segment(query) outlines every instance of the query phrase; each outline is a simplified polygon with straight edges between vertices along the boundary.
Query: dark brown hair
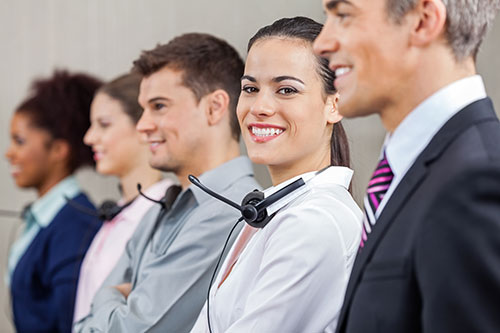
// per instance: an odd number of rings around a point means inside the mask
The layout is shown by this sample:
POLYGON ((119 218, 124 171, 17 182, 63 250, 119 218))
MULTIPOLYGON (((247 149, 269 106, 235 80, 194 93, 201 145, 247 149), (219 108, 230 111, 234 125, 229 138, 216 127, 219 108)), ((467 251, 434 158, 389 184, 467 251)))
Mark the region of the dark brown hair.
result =
MULTIPOLYGON (((249 51, 256 42, 262 39, 278 37, 302 40, 312 44, 321 31, 322 25, 311 19, 304 17, 295 17, 293 18, 286 18, 280 19, 271 24, 260 29, 249 41, 247 50, 249 51)), ((331 140, 331 165, 350 167, 350 156, 348 140, 344 129, 340 121, 334 124, 331 140)), ((317 62, 317 71, 322 80, 323 84, 324 94, 329 95, 334 94, 336 91, 333 84, 335 77, 334 73, 328 68, 328 60, 315 55, 317 62)))
POLYGON ((139 73, 131 73, 122 75, 103 85, 98 91, 98 93, 103 93, 116 100, 120 103, 125 114, 129 116, 133 123, 137 124, 143 112, 142 108, 138 102, 139 89, 142 77, 139 73))
POLYGON ((53 139, 60 139, 66 141, 70 147, 70 155, 68 161, 68 171, 72 173, 81 166, 94 164, 91 148, 83 143, 83 138, 90 125, 89 115, 91 102, 97 89, 101 86, 102 82, 93 76, 81 73, 70 73, 64 70, 56 70, 52 77, 33 81, 29 96, 16 108, 16 112, 28 115, 33 126, 48 132, 53 139))
POLYGON ((175 38, 166 44, 160 45, 150 51, 143 51, 139 59, 133 62, 133 70, 138 72, 144 76, 148 76, 167 66, 175 70, 181 70, 183 74, 183 83, 187 88, 191 89, 199 102, 202 97, 218 89, 226 90, 230 98, 229 110, 230 114, 230 125, 234 140, 239 140, 240 129, 236 114, 236 108, 240 92, 240 80, 244 70, 244 65, 242 60, 235 49, 223 40, 207 34, 197 33, 188 33, 175 38))

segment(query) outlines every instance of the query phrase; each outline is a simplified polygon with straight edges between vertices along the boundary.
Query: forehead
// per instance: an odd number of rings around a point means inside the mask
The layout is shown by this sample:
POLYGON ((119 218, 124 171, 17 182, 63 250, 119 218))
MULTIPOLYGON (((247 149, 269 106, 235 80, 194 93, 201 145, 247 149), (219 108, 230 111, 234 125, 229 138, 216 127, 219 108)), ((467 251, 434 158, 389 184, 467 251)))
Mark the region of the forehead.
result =
POLYGON ((100 91, 94 98, 92 102, 91 109, 91 114, 94 115, 108 114, 110 113, 123 112, 122 106, 119 101, 113 98, 107 94, 100 91))
POLYGON ((375 6, 384 5, 384 7, 387 0, 322 0, 324 9, 328 11, 329 10, 333 10, 337 8, 338 6, 342 5, 346 5, 362 9, 367 7, 377 5, 375 6))
POLYGON ((140 94, 139 99, 142 104, 142 99, 146 98, 147 99, 155 97, 159 97, 168 95, 172 95, 172 93, 177 91, 182 88, 187 89, 183 84, 183 72, 179 70, 175 70, 168 67, 165 67, 154 73, 148 76, 143 78, 140 85, 140 94))
POLYGON ((20 130, 35 129, 33 125, 32 118, 32 116, 26 111, 21 110, 16 112, 15 112, 11 119, 11 128, 20 130))
POLYGON ((283 38, 267 38, 254 44, 248 55, 245 70, 246 75, 256 75, 265 76, 270 78, 281 75, 294 75, 309 76, 316 73, 317 60, 313 53, 312 47, 311 43, 297 39, 283 38))
POLYGON ((21 111, 15 112, 11 120, 10 130, 12 134, 19 134, 29 136, 41 136, 45 139, 51 137, 50 133, 46 130, 41 128, 36 127, 33 123, 31 117, 28 112, 21 111))

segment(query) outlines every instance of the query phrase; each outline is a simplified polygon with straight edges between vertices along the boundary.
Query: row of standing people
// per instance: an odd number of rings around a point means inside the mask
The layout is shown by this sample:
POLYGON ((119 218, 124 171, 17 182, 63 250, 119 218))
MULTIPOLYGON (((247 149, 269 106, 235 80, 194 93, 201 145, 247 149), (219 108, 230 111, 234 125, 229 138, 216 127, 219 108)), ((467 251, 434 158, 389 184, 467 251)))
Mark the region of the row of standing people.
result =
MULTIPOLYGON (((27 252, 22 255, 31 261, 16 267, 11 286, 15 324, 19 331, 68 331, 76 321, 74 331, 141 331, 150 329, 183 332, 191 329, 204 303, 212 272, 227 235, 239 213, 189 185, 186 175, 195 174, 207 185, 234 201, 241 201, 246 193, 261 188, 254 179, 250 160, 238 155, 241 129, 250 159, 256 163, 268 165, 273 184, 278 186, 304 174, 310 177, 307 192, 280 209, 280 213, 263 230, 246 225, 241 235, 233 234, 229 244, 238 238, 238 246, 252 238, 256 244, 246 260, 234 251, 230 251, 242 266, 220 268, 225 272, 224 287, 212 288, 212 298, 216 290, 238 297, 232 300, 239 308, 249 298, 266 293, 274 299, 262 302, 225 328, 214 322, 217 331, 236 325, 255 325, 255 320, 288 330, 268 309, 286 301, 291 291, 299 298, 307 290, 311 300, 323 299, 334 307, 324 306, 323 321, 305 329, 334 325, 347 279, 361 235, 361 212, 348 192, 352 172, 349 168, 349 149, 337 107, 338 96, 333 87, 333 73, 312 52, 312 43, 321 30, 321 25, 307 18, 284 19, 259 31, 250 43, 246 70, 237 52, 224 41, 205 34, 186 34, 143 54, 134 64, 134 72, 96 88, 86 101, 89 105, 91 125, 82 139, 91 149, 98 173, 119 176, 122 198, 118 204, 125 208, 104 222, 90 243, 99 223, 83 213, 81 202, 76 197, 58 189, 69 179, 75 183, 70 173, 62 174, 33 205, 49 196, 64 203, 55 220, 66 210, 74 214, 65 233, 72 247, 63 247, 48 228, 35 237, 34 243, 47 248, 47 239, 54 243, 51 250, 71 256, 73 260, 64 262, 68 275, 64 282, 46 281, 42 286, 32 284, 39 274, 49 274, 41 264, 40 271, 32 271, 23 282, 18 282, 24 268, 53 255, 40 250, 36 257, 27 252), (167 180, 160 181, 160 170, 174 172, 183 188, 177 198, 168 193, 178 186, 167 180), (256 293, 248 296, 242 277, 250 271, 267 273, 250 281, 256 293), (41 302, 53 317, 42 322, 32 304, 41 302), (15 293, 21 290, 37 294, 39 287, 45 288, 45 296, 19 299, 15 293), (87 236, 82 244, 83 231, 71 227, 83 215, 87 221, 87 236), (296 272, 291 285, 283 285, 286 270, 296 272), (164 196, 174 200, 161 206, 148 199, 159 200, 164 196), (142 197, 137 191, 137 182, 147 189, 142 197), (76 285, 75 274, 87 248, 76 285), (263 247, 271 247, 277 250, 263 251, 263 247), (291 55, 283 60, 282 51, 291 55), (326 168, 320 175, 311 175, 326 168), (264 260, 266 267, 259 267, 264 260)), ((71 85, 72 74, 56 73, 45 85, 71 85)), ((12 165, 22 166, 18 151, 13 144, 7 154, 12 165)), ((20 106, 12 121, 12 137, 23 136, 16 130, 19 115, 25 110, 20 106)), ((304 307, 295 307, 294 314, 283 308, 282 318, 298 314, 308 304, 302 299, 304 307)), ((31 183, 20 184, 21 175, 14 174, 18 185, 38 188, 31 183)), ((203 311, 195 331, 205 323, 203 311)), ((217 313, 217 302, 212 299, 213 312, 217 313)), ((266 189, 266 196, 280 188, 266 189)), ((55 223, 50 223, 53 230, 60 229, 55 223)), ((35 126, 37 132, 49 132, 35 126)), ((58 127, 66 120, 61 116, 58 127)))
MULTIPOLYGON (((93 242, 82 267, 77 300, 84 299, 73 330, 81 332, 169 331, 176 332, 258 332, 406 331, 495 328, 495 320, 488 310, 496 303, 485 300, 484 289, 496 291, 498 276, 484 265, 473 264, 481 271, 455 275, 456 264, 466 267, 471 263, 455 252, 455 245, 469 245, 459 250, 491 257, 489 249, 464 242, 463 233, 445 221, 462 221, 452 211, 472 194, 475 207, 483 207, 480 225, 489 227, 462 228, 489 244, 496 239, 489 231, 498 230, 498 202, 490 204, 499 191, 492 190, 497 173, 483 162, 495 163, 499 150, 486 143, 499 136, 498 121, 477 85, 482 85, 466 65, 461 77, 449 78, 448 87, 429 99, 449 109, 443 119, 436 121, 410 163, 426 163, 429 176, 410 168, 392 171, 402 165, 393 151, 398 147, 394 138, 406 134, 394 129, 406 124, 429 109, 424 104, 404 120, 404 104, 396 114, 392 114, 387 89, 398 83, 398 73, 388 71, 383 86, 374 86, 364 45, 373 47, 373 58, 393 50, 379 50, 358 32, 360 24, 347 24, 343 20, 370 19, 370 15, 384 15, 386 6, 370 9, 368 3, 325 1, 328 21, 321 35, 322 25, 305 18, 282 19, 260 30, 249 42, 246 66, 228 43, 204 34, 186 34, 143 54, 133 65, 141 77, 139 103, 143 111, 136 127, 150 146, 149 164, 155 169, 175 172, 182 190, 174 191, 175 185, 163 184, 166 195, 146 213, 125 247, 115 266, 103 282, 104 274, 81 296, 93 268, 92 257, 99 258, 113 227, 106 222, 93 242), (210 279, 226 236, 240 213, 211 198, 188 182, 188 174, 194 174, 212 189, 237 202, 257 186, 248 159, 239 156, 238 140, 241 133, 251 161, 267 165, 274 186, 263 193, 267 198, 300 177, 307 185, 282 199, 265 228, 243 225, 240 232, 214 280, 210 279), (342 115, 357 115, 379 111, 390 133, 365 201, 365 218, 349 194, 351 175, 347 140, 341 124, 342 115), (482 126, 484 150, 476 150, 475 160, 481 172, 469 167, 463 146, 451 144, 473 138, 457 132, 456 127, 464 129, 482 126), (438 260, 424 256, 439 243, 448 260, 447 271, 437 269, 438 260), (482 119, 466 121, 455 120, 469 113, 463 107, 469 104, 487 110, 482 119), (409 196, 433 198, 417 207, 397 204, 397 199, 409 196), (386 227, 396 211, 407 224, 396 223, 385 239, 376 228, 386 227), (462 290, 451 292, 440 281, 453 273, 462 290), (474 90, 464 97, 461 105, 449 105, 448 101, 458 90, 474 90), (487 190, 470 187, 463 175, 471 171, 487 190), (336 58, 341 45, 344 56, 352 55, 354 64, 341 64, 336 58), (479 316, 462 302, 466 301, 484 311, 479 316), (447 304, 463 315, 452 320, 447 304), (450 160, 456 169, 443 178, 442 169, 450 167, 450 160), (476 277, 485 274, 490 278, 478 286, 476 277), (349 81, 359 74, 360 87, 349 81), (417 171, 419 182, 408 189, 417 171), (478 299, 470 298, 467 291, 477 291, 478 299), (349 277, 357 254, 355 269, 348 286, 349 277), (443 237, 448 225, 454 232, 443 237), (485 230, 492 239, 484 240, 485 230), (435 298, 438 285, 441 297, 435 298)), ((429 42, 440 59, 463 69, 463 59, 449 55, 449 46, 436 39, 448 21, 447 15, 438 15, 441 26, 428 18, 444 12, 440 6, 421 7, 405 24, 417 21, 412 32, 410 56, 422 46, 421 58, 429 56, 429 42)), ((84 139, 94 148, 98 171, 105 172, 107 147, 101 143, 106 129, 105 116, 99 116, 97 105, 116 102, 115 97, 103 90, 105 95, 96 95, 92 111, 92 126, 84 139)), ((15 275, 31 278, 39 277, 18 272, 26 253, 12 271, 11 281, 16 326, 27 323, 28 313, 43 317, 36 307, 16 314, 15 275)), ((50 282, 71 285, 76 280, 55 275, 50 282)), ((126 177, 121 177, 125 203, 138 194, 134 191, 126 198, 126 177)), ((151 178, 144 179, 144 184, 153 184, 159 175, 151 168, 151 178)), ((467 221, 479 217, 464 204, 467 221)), ((473 59, 473 52, 465 55, 467 66, 473 59)), ((39 228, 35 240, 49 228, 39 228)), ((405 62, 399 70, 415 68, 405 62)), ((383 22, 396 31, 396 23, 383 22)), ((421 1, 434 6, 441 1, 421 1)), ((58 156, 56 147, 48 156, 58 156)), ((130 136, 135 135, 132 120, 130 136)), ((40 329, 35 325, 23 331, 40 329)), ((67 318, 62 331, 69 328, 67 318)))

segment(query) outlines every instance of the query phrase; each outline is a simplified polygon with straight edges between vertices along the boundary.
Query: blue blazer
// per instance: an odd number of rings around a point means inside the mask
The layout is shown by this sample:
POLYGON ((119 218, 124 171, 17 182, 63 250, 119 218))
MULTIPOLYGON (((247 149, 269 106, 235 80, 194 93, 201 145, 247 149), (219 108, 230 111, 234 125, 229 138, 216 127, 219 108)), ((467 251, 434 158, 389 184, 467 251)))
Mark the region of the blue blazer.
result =
MULTIPOLYGON (((13 273, 11 284, 11 292, 14 321, 17 332, 71 332, 75 298, 81 262, 93 238, 100 226, 100 222, 96 218, 81 212, 67 203, 57 214, 49 226, 40 230, 18 263, 13 273)), ((73 200, 77 203, 91 209, 96 209, 84 193, 80 193, 73 200)))

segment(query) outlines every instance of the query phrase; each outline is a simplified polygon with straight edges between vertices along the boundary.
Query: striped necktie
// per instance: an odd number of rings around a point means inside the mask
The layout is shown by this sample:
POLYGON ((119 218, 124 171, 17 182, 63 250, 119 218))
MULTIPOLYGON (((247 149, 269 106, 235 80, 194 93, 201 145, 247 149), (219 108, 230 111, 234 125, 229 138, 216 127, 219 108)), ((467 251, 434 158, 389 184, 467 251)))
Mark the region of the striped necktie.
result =
POLYGON ((360 245, 360 248, 363 248, 368 236, 376 222, 376 212, 394 177, 394 175, 390 167, 385 154, 377 166, 369 183, 368 186, 366 195, 364 199, 364 213, 362 237, 360 245))

